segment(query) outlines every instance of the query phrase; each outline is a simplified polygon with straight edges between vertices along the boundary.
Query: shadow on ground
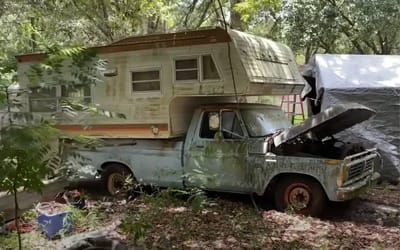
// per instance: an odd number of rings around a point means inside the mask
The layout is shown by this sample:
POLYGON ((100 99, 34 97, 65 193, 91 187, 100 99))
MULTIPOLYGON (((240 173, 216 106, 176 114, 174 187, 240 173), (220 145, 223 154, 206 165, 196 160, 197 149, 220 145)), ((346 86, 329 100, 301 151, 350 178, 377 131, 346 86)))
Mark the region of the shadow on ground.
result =
MULTIPOLYGON (((389 226, 400 226, 400 204, 385 204, 381 203, 376 199, 358 198, 353 200, 345 202, 329 202, 327 209, 322 219, 332 221, 334 222, 351 221, 355 223, 365 223, 374 225, 389 226)), ((218 199, 227 201, 240 203, 240 205, 260 211, 265 210, 265 211, 275 209, 273 201, 271 198, 238 194, 234 194, 215 192, 206 192, 208 197, 212 199, 218 199)), ((70 188, 84 189, 91 199, 100 200, 107 200, 110 198, 104 188, 101 182, 97 180, 87 180, 71 183, 70 188)), ((147 187, 142 190, 149 194, 161 191, 157 188, 147 187)))

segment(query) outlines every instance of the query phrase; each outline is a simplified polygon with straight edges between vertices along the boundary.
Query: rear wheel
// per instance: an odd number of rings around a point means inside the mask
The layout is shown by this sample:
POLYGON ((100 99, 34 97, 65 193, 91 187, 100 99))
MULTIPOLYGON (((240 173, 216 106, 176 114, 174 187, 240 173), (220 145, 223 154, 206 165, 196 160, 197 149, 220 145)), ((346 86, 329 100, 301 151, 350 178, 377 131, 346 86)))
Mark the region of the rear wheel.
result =
POLYGON ((128 177, 132 177, 132 173, 124 166, 117 164, 111 164, 106 166, 102 174, 102 182, 106 190, 109 194, 114 196, 119 194, 121 192, 128 177))
POLYGON ((320 216, 324 210, 327 202, 326 194, 322 188, 319 183, 312 179, 307 177, 288 177, 283 179, 282 179, 277 183, 275 197, 275 202, 276 208, 280 211, 285 211, 290 209, 299 214, 315 216, 320 216))

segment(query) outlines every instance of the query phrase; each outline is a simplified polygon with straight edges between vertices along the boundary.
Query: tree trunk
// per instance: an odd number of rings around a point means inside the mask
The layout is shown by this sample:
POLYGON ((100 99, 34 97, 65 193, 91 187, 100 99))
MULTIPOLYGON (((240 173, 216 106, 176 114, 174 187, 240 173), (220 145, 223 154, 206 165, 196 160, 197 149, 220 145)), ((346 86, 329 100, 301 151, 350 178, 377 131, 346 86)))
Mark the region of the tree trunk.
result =
POLYGON ((234 10, 234 6, 238 3, 242 2, 242 0, 230 0, 230 26, 232 29, 243 30, 244 30, 244 25, 241 19, 241 15, 236 11, 234 10))
POLYGON ((17 189, 14 183, 13 187, 14 199, 14 207, 15 205, 14 211, 14 215, 15 219, 14 219, 17 231, 18 240, 18 244, 19 250, 23 249, 22 248, 22 244, 20 228, 19 221, 19 209, 17 193, 17 189))
POLYGON ((160 23, 160 17, 158 15, 154 14, 147 18, 147 28, 146 33, 149 34, 155 33, 158 29, 159 21, 160 23))
POLYGON ((30 36, 31 42, 30 40, 31 46, 31 51, 34 52, 35 52, 35 51, 37 47, 36 39, 36 35, 35 32, 36 28, 35 25, 36 27, 35 18, 33 17, 30 18, 30 23, 33 29, 34 30, 30 30, 30 34, 31 38, 30 36))

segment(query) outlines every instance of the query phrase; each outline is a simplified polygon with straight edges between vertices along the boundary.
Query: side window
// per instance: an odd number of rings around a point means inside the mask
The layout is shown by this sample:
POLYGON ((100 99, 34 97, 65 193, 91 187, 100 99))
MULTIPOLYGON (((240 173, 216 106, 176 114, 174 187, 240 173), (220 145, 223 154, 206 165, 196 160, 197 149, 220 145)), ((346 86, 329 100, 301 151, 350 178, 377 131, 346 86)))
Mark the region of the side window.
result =
POLYGON ((29 94, 30 111, 33 112, 51 112, 56 111, 57 107, 57 91, 56 87, 49 88, 45 88, 35 87, 30 89, 31 91, 30 96, 29 94))
POLYGON ((135 92, 155 91, 159 91, 161 90, 160 85, 160 71, 158 70, 153 70, 149 71, 132 71, 131 73, 131 77, 132 91, 135 92))
POLYGON ((213 131, 209 129, 209 117, 211 113, 212 112, 204 112, 203 115, 201 123, 200 133, 200 137, 202 138, 213 139, 215 135, 216 131, 213 131))
POLYGON ((90 85, 82 85, 80 86, 57 86, 49 88, 44 88, 38 87, 30 88, 31 92, 29 95, 30 111, 33 112, 53 112, 58 110, 60 104, 59 99, 64 98, 74 101, 80 102, 86 104, 92 103, 91 90, 90 85))
POLYGON ((175 60, 175 78, 177 81, 194 80, 198 80, 199 76, 198 75, 198 62, 197 58, 192 58, 194 59, 189 59, 175 60))
POLYGON ((219 80, 220 78, 215 64, 211 56, 212 55, 203 55, 202 58, 202 80, 219 80))
POLYGON ((74 88, 71 86, 61 86, 61 97, 70 99, 71 100, 78 101, 87 104, 91 103, 91 92, 90 85, 85 85, 83 86, 79 86, 74 88))
POLYGON ((243 137, 244 135, 243 131, 241 127, 239 119, 236 113, 232 111, 223 111, 222 114, 222 129, 223 135, 225 139, 239 139, 243 137))

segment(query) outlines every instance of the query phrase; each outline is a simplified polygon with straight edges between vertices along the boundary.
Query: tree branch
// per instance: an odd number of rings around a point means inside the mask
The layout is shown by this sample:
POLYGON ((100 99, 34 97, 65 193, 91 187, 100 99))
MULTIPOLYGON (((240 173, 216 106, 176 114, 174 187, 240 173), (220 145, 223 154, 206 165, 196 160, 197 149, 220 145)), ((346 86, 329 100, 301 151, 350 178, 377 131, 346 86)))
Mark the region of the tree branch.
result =
POLYGON ((354 27, 354 23, 349 17, 345 15, 341 9, 337 4, 335 0, 324 0, 327 2, 337 9, 342 18, 346 20, 352 27, 354 27))
POLYGON ((206 5, 204 9, 196 26, 196 28, 199 28, 203 23, 205 19, 206 15, 208 12, 211 5, 213 1, 214 0, 210 0, 206 2, 206 5))
POLYGON ((352 36, 349 31, 348 31, 343 28, 342 27, 342 31, 351 42, 356 49, 357 49, 359 53, 364 54, 365 54, 365 52, 361 45, 356 39, 352 38, 352 36))
POLYGON ((187 22, 188 24, 189 17, 193 12, 197 4, 198 0, 193 0, 193 1, 190 6, 189 5, 188 11, 185 16, 184 23, 184 27, 187 27, 187 22))
POLYGON ((80 2, 79 4, 76 0, 72 0, 72 2, 75 8, 83 14, 95 27, 99 29, 102 34, 108 39, 109 39, 110 42, 114 40, 113 39, 112 34, 110 38, 110 35, 107 29, 104 29, 104 28, 101 23, 100 25, 93 16, 89 15, 88 11, 80 7, 80 2))
POLYGON ((371 48, 374 54, 381 54, 380 52, 377 48, 374 42, 373 43, 373 39, 372 42, 369 40, 364 39, 363 42, 370 48, 371 48))

